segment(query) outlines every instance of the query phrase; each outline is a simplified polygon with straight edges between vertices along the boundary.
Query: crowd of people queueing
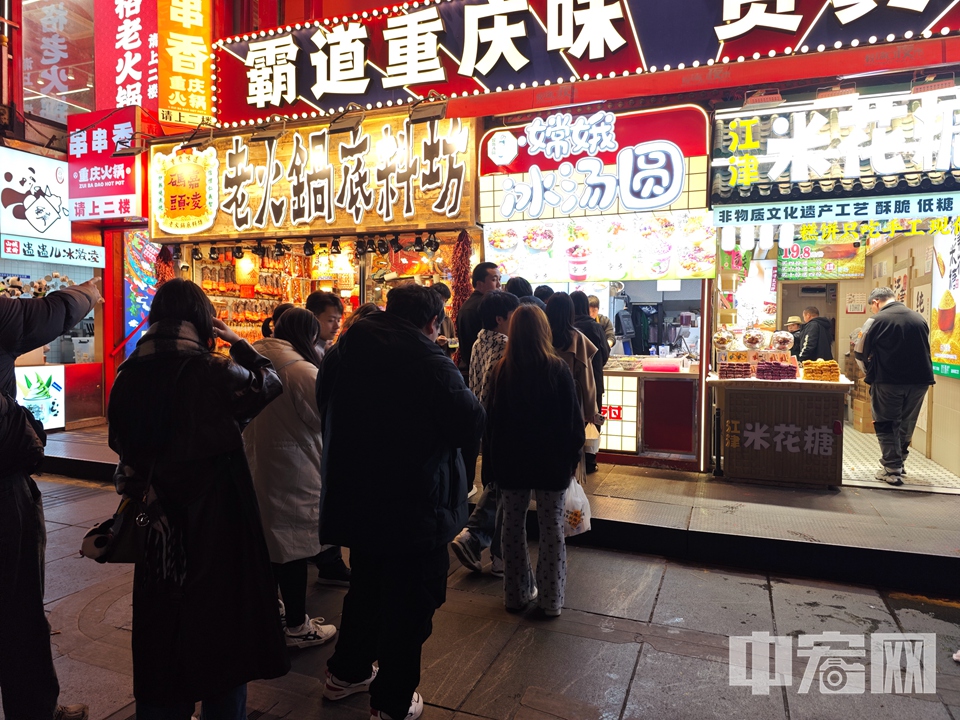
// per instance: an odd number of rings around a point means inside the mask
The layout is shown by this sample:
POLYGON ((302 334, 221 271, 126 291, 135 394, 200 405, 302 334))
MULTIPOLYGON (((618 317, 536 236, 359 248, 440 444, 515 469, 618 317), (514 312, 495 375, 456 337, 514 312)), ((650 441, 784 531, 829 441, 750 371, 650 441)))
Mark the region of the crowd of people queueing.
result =
MULTIPOLYGON (((390 290, 384 311, 372 304, 360 306, 340 328, 344 305, 334 293, 313 292, 303 308, 281 304, 263 328, 264 338, 251 345, 218 319, 200 286, 177 278, 161 285, 150 308, 148 329, 119 369, 108 405, 109 445, 118 453, 117 492, 158 506, 134 571, 132 642, 136 712, 139 720, 190 720, 199 701, 203 720, 239 720, 246 717, 246 683, 288 673, 290 650, 336 641, 322 693, 330 701, 369 691, 372 718, 414 720, 424 709, 419 687, 421 647, 432 631, 432 616, 445 600, 451 540, 456 556, 475 538, 470 568, 479 571, 482 548, 493 547, 493 572, 503 576, 505 608, 517 612, 536 604, 547 617, 561 614, 566 579, 563 510, 565 489, 596 464, 584 458, 585 427, 600 424, 601 375, 609 345, 585 294, 551 294, 515 277, 503 291, 495 264, 482 263, 473 271, 474 294, 462 305, 455 328, 444 313, 450 289, 409 284, 390 290), (322 583, 347 585, 339 629, 305 611, 310 564, 322 583), (527 552, 525 520, 532 494, 536 500, 541 546, 535 573, 527 552), (399 385, 414 389, 409 401, 397 406, 395 423, 384 427, 376 410, 399 385), (482 446, 482 494, 469 520, 467 499, 482 446), (216 352, 218 343, 229 345, 229 356, 216 352), (348 569, 340 548, 350 548, 348 569)), ((11 635, 21 670, 3 658, 0 674, 5 715, 26 720, 87 720, 86 707, 60 705, 42 603, 43 573, 16 573, 0 564, 20 595, 0 620, 29 619, 11 635)), ((60 334, 84 317, 100 297, 93 282, 37 302, 20 321, 44 326, 27 332, 15 350, 60 334)), ((26 466, 17 485, 16 524, 17 541, 37 545, 42 568, 42 505, 26 466)))

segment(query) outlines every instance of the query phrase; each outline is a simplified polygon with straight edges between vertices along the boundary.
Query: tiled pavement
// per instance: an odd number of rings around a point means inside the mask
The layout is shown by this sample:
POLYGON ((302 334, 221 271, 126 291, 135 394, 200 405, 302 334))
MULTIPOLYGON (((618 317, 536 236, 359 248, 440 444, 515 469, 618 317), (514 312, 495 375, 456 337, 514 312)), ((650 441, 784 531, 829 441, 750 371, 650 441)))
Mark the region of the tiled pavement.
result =
MULTIPOLYGON (((655 557, 570 546, 567 601, 561 618, 547 621, 534 613, 510 615, 503 610, 499 582, 487 573, 477 576, 452 563, 447 602, 435 617, 434 632, 424 649, 422 691, 428 705, 425 720, 553 720, 604 720, 744 718, 830 720, 834 718, 960 720, 960 666, 949 658, 960 645, 960 590, 953 599, 936 599, 885 592, 870 588, 680 564, 655 557), (829 631, 856 633, 899 631, 938 633, 936 695, 829 695, 797 692, 804 666, 795 658, 794 687, 753 695, 749 688, 728 685, 728 637, 756 631, 793 635, 829 631)), ((133 716, 130 663, 130 567, 102 565, 75 556, 80 536, 89 525, 112 514, 117 497, 102 487, 47 477, 41 485, 46 497, 49 533, 47 605, 63 701, 90 703, 93 719, 127 720, 133 716)), ((287 677, 250 685, 250 719, 362 720, 367 717, 368 698, 358 695, 335 705, 322 700, 320 678, 332 646, 299 650, 287 677)), ((344 590, 311 586, 307 610, 337 624, 344 590)))

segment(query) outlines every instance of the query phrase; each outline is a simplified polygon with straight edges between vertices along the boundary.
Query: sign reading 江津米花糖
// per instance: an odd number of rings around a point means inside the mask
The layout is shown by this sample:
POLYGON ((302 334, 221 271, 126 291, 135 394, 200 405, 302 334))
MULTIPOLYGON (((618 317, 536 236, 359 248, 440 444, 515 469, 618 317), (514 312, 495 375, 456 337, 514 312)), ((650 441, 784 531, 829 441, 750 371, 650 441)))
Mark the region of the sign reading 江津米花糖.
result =
POLYGON ((291 129, 255 140, 249 133, 219 138, 203 151, 182 151, 177 144, 152 146, 150 171, 153 240, 175 235, 262 235, 277 229, 310 232, 374 232, 431 222, 464 227, 474 224, 473 179, 474 127, 472 121, 455 119, 413 124, 406 114, 362 122, 353 132, 331 134, 327 125, 291 129))
POLYGON ((218 93, 218 120, 231 123, 265 118, 273 114, 308 116, 314 112, 335 110, 353 100, 371 108, 410 103, 434 90, 449 96, 459 96, 674 68, 697 67, 727 60, 847 46, 887 37, 919 37, 929 28, 956 27, 944 13, 946 0, 834 0, 833 4, 799 0, 678 0, 654 3, 649 0, 550 0, 546 4, 523 0, 452 0, 440 3, 410 3, 223 39, 215 44, 218 88, 230 91, 218 93))
POLYGON ((833 185, 824 188, 823 183, 856 181, 865 190, 885 187, 882 178, 914 173, 942 173, 960 169, 960 159, 953 147, 960 128, 960 89, 951 85, 923 91, 922 86, 911 92, 861 94, 853 91, 805 102, 789 102, 767 110, 740 109, 716 114, 722 132, 716 133, 713 164, 715 200, 734 198, 758 185, 775 185, 781 194, 789 194, 792 185, 801 184, 800 190, 808 193, 816 181, 827 191, 833 191, 833 185))

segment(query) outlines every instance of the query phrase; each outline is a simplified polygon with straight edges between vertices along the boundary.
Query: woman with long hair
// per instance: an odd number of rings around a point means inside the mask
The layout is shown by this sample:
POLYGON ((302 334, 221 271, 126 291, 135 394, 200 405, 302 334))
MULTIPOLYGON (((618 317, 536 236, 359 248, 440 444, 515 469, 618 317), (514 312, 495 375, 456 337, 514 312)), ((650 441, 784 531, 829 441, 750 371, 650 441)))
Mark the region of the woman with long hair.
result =
POLYGON ((320 360, 316 347, 320 326, 314 314, 302 308, 291 308, 282 315, 276 326, 274 336, 257 342, 253 347, 272 362, 284 387, 284 393, 249 424, 243 434, 246 453, 260 506, 268 550, 284 606, 285 640, 288 647, 300 648, 327 643, 336 633, 335 626, 323 624, 323 618, 310 618, 306 612, 308 562, 320 552, 318 533, 321 484, 321 431, 316 399, 316 381, 320 360))
POLYGON ((536 600, 546 616, 559 616, 563 604, 566 575, 563 513, 565 492, 577 465, 584 440, 584 426, 572 374, 551 345, 551 332, 544 313, 534 305, 521 305, 511 317, 506 353, 491 373, 484 440, 484 472, 489 472, 501 491, 503 511, 502 549, 504 560, 504 603, 509 611, 519 611, 536 600), (531 493, 535 492, 540 538, 535 583, 527 548, 525 520, 531 493))
POLYGON ((239 720, 246 717, 246 682, 284 675, 290 667, 278 618, 276 591, 253 485, 243 447, 242 428, 283 392, 272 363, 213 315, 213 307, 199 286, 189 281, 173 278, 158 290, 149 313, 149 329, 119 371, 108 405, 109 445, 120 457, 123 495, 139 500, 145 496, 161 508, 156 520, 148 526, 143 556, 135 563, 132 644, 136 715, 143 720, 190 720, 196 701, 202 701, 205 720, 239 720), (217 336, 231 346, 229 358, 213 352, 217 336))
POLYGON ((575 382, 582 411, 583 424, 596 422, 598 418, 597 391, 595 376, 593 370, 593 359, 597 352, 597 347, 576 328, 574 305, 569 294, 562 292, 553 294, 547 301, 546 315, 551 329, 553 347, 570 368, 575 382))

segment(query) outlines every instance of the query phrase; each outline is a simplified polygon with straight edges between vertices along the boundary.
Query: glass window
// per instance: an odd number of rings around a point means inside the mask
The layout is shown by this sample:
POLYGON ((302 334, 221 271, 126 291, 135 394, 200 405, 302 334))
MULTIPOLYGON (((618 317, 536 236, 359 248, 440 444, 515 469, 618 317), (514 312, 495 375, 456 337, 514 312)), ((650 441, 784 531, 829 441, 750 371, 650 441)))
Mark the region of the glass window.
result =
POLYGON ((23 80, 25 112, 55 122, 66 124, 66 117, 75 112, 94 110, 95 103, 94 80, 94 41, 93 0, 23 0, 23 80))

